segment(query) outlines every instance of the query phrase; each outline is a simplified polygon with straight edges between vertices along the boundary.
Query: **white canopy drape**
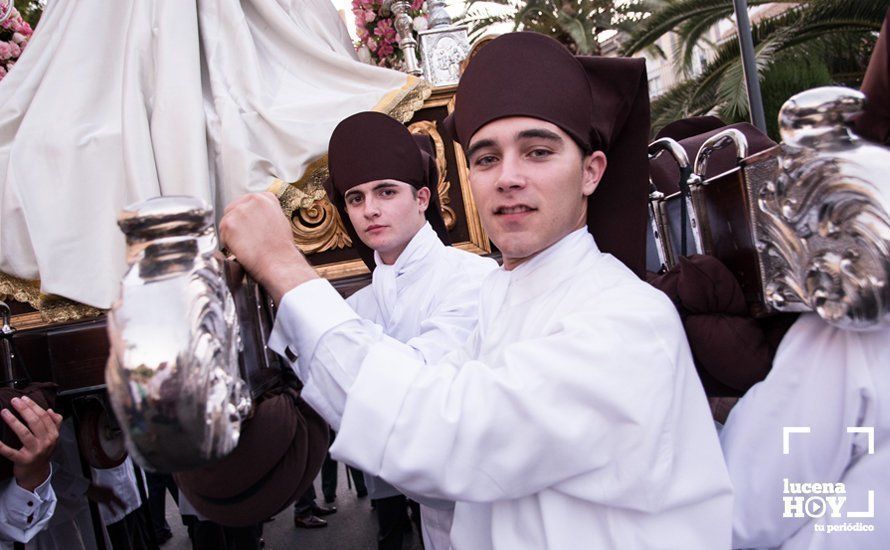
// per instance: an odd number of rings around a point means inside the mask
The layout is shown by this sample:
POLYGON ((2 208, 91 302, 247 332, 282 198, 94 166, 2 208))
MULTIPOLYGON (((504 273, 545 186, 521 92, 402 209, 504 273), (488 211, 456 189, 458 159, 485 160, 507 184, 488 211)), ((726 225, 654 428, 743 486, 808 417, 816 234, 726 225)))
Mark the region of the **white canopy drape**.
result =
POLYGON ((205 198, 219 210, 242 193, 269 189, 277 179, 288 183, 301 179, 311 162, 324 154, 333 126, 351 113, 371 109, 389 112, 422 86, 419 81, 402 73, 359 63, 339 16, 328 0, 115 0, 67 0, 50 2, 25 53, 0 87, 0 294, 11 293, 27 281, 40 280, 40 292, 107 309, 118 294, 117 286, 125 267, 123 235, 116 226, 116 216, 125 205, 157 195, 187 194, 205 198))

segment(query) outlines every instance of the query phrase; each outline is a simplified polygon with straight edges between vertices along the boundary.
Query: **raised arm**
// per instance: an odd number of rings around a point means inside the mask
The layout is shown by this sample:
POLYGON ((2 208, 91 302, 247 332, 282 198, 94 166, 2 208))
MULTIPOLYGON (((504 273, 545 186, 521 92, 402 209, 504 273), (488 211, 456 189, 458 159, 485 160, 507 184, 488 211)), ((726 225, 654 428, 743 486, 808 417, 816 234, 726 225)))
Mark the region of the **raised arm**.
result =
POLYGON ((428 496, 456 500, 486 501, 520 497, 583 475, 599 501, 640 506, 640 494, 657 495, 652 489, 652 478, 670 474, 673 448, 669 426, 672 420, 671 396, 688 372, 677 368, 677 359, 687 353, 678 320, 651 311, 650 304, 601 304, 611 315, 594 312, 571 315, 555 326, 548 336, 508 345, 497 362, 469 360, 467 353, 459 350, 433 365, 424 365, 410 347, 389 338, 351 313, 330 285, 318 280, 296 288, 283 298, 276 330, 298 356, 306 394, 322 396, 342 419, 333 452, 345 461, 408 490, 428 496), (653 334, 644 341, 636 341, 632 335, 653 334), (649 471, 645 482, 632 472, 649 471), (314 307, 305 307, 310 295, 314 307))

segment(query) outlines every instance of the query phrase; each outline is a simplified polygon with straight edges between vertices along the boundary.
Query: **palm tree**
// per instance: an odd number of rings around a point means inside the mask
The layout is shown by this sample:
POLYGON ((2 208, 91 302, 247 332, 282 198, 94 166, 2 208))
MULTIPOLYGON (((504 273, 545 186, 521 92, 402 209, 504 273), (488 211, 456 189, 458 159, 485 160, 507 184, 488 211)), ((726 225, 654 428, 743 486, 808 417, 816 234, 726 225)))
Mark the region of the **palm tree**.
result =
MULTIPOLYGON (((792 63, 812 80, 803 82, 797 74, 798 85, 809 87, 830 82, 856 86, 861 80, 877 33, 890 4, 890 0, 798 0, 792 1, 748 0, 749 6, 768 4, 788 4, 788 9, 776 16, 752 24, 758 74, 766 89, 772 85, 769 80, 796 76, 786 68, 792 63)), ((716 112, 728 122, 747 118, 748 110, 738 42, 735 34, 716 45, 712 58, 697 75, 692 70, 694 51, 714 24, 733 15, 733 0, 646 0, 652 14, 639 23, 623 43, 622 54, 631 55, 649 47, 662 36, 674 32, 678 38, 675 54, 680 69, 688 78, 657 99, 652 106, 654 130, 681 117, 716 112)), ((772 82, 773 89, 782 88, 779 83, 772 82)))
POLYGON ((582 55, 595 55, 600 53, 600 35, 607 31, 619 29, 630 22, 642 18, 642 13, 637 7, 644 0, 531 0, 524 2, 517 0, 469 0, 460 22, 470 26, 470 40, 475 40, 497 23, 511 23, 513 30, 530 30, 551 36, 563 43, 574 53, 582 55))

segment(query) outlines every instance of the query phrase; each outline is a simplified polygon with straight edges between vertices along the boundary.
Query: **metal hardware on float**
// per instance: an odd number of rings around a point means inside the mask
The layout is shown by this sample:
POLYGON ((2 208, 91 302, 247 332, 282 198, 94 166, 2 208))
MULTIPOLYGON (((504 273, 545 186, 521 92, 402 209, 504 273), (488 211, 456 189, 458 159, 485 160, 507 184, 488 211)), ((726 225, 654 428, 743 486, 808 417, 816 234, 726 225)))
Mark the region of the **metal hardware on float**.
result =
POLYGON ((117 222, 126 235, 128 269, 122 281, 120 297, 108 314, 108 333, 111 346, 106 373, 107 393, 126 437, 128 449, 136 461, 146 469, 170 472, 206 465, 227 455, 238 443, 242 418, 248 415, 252 403, 237 369, 240 335, 234 302, 226 284, 211 208, 202 201, 191 197, 158 197, 127 207, 117 222))
POLYGON ((761 158, 747 159, 745 169, 749 183, 750 209, 765 303, 775 311, 815 311, 828 322, 843 329, 862 330, 885 327, 890 323, 890 184, 886 170, 890 163, 890 149, 859 138, 850 129, 850 120, 862 111, 865 99, 861 92, 841 87, 822 87, 799 93, 787 101, 779 111, 782 144, 761 158))
MULTIPOLYGON (((678 165, 680 176, 678 184, 679 191, 667 196, 660 192, 650 183, 649 208, 649 219, 650 229, 647 246, 647 270, 655 272, 659 272, 670 268, 677 264, 679 256, 689 255, 688 236, 695 238, 695 217, 689 202, 689 183, 692 176, 691 169, 685 150, 672 138, 662 138, 649 145, 648 157, 650 161, 667 151, 678 165), (653 250, 658 257, 652 255, 653 250)), ((694 253, 701 253, 699 239, 695 239, 694 253)))
POLYGON ((420 76, 422 72, 418 64, 416 51, 417 49, 417 42, 413 35, 413 24, 412 19, 407 13, 411 6, 410 2, 403 0, 384 0, 381 9, 381 14, 386 15, 390 13, 394 14, 394 23, 399 39, 399 46, 403 53, 405 61, 405 72, 415 76, 420 76))
MULTIPOLYGON (((677 263, 678 230, 684 221, 694 237, 696 253, 710 254, 726 265, 739 281, 752 315, 759 316, 775 313, 814 311, 829 323, 847 330, 865 330, 890 324, 890 183, 885 172, 890 163, 890 149, 861 139, 851 131, 849 121, 861 111, 865 98, 859 91, 838 87, 825 87, 806 91, 792 97, 780 110, 781 144, 749 157, 745 135, 731 128, 718 133, 701 145, 688 180, 689 200, 688 216, 684 219, 677 206, 682 192, 666 197, 657 192, 650 195, 651 246, 658 253, 660 262, 668 269, 677 263), (707 179, 703 178, 710 155, 724 147, 734 147, 738 167, 707 179)), ((650 145, 650 159, 664 150, 671 152, 683 172, 688 162, 669 141, 650 145)))
POLYGON ((466 58, 470 50, 467 26, 452 26, 451 19, 445 8, 445 2, 441 0, 430 0, 429 5, 429 14, 430 28, 418 33, 424 78, 434 86, 448 86, 457 84, 460 77, 461 62, 466 58))

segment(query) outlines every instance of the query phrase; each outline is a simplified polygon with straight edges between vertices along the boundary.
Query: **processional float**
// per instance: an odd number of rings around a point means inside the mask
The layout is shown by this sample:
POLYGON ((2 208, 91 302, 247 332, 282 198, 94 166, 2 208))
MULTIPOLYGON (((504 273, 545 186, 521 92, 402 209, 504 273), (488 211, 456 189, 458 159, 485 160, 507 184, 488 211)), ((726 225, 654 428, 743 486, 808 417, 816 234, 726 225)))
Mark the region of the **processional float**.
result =
MULTIPOLYGON (((235 524, 256 518, 226 516, 227 503, 244 504, 255 485, 221 489, 213 481, 213 468, 235 470, 249 458, 237 450, 252 422, 270 418, 268 410, 296 406, 303 418, 289 429, 291 443, 268 453, 291 460, 277 475, 300 479, 254 513, 274 514, 320 465, 318 455, 294 462, 295 447, 313 440, 327 446, 323 422, 298 401, 298 384, 287 376, 288 369, 264 347, 275 311, 259 287, 219 255, 210 206, 192 197, 165 197, 132 205, 121 215, 120 226, 127 238, 127 269, 120 300, 107 316, 94 318, 72 315, 64 323, 41 323, 21 307, 14 312, 27 328, 3 340, 19 347, 3 346, 4 357, 25 357, 32 379, 55 382, 65 395, 92 395, 93 417, 102 414, 109 398, 115 414, 88 424, 103 434, 84 453, 97 468, 120 462, 123 452, 114 442, 125 436, 130 453, 148 470, 192 472, 180 480, 188 497, 224 523, 235 524)), ((862 329, 888 322, 890 235, 890 192, 880 170, 888 165, 888 149, 861 141, 846 125, 864 98, 850 89, 826 88, 798 94, 781 110, 782 144, 750 155, 746 134, 735 129, 721 130, 692 152, 670 138, 652 143, 649 154, 674 157, 680 175, 670 192, 654 189, 650 197, 650 271, 657 272, 677 267, 686 254, 708 254, 723 263, 740 283, 748 310, 754 317, 813 310, 838 327, 862 329), (712 175, 715 157, 731 154, 733 166, 712 175)), ((441 212, 457 246, 479 253, 491 252, 470 193, 463 150, 438 132, 435 124, 450 112, 461 59, 467 55, 466 32, 439 16, 431 28, 418 34, 426 79, 437 86, 421 108, 406 106, 399 114, 414 132, 429 133, 436 145, 441 212)), ((316 167, 298 186, 283 182, 282 208, 290 218, 296 243, 343 294, 364 285, 369 277, 320 187, 325 171, 316 167)), ((417 47, 406 24, 398 28, 406 52, 417 47)), ((387 7, 404 22, 405 2, 386 2, 387 7)), ((17 377, 9 366, 6 380, 17 377)))

